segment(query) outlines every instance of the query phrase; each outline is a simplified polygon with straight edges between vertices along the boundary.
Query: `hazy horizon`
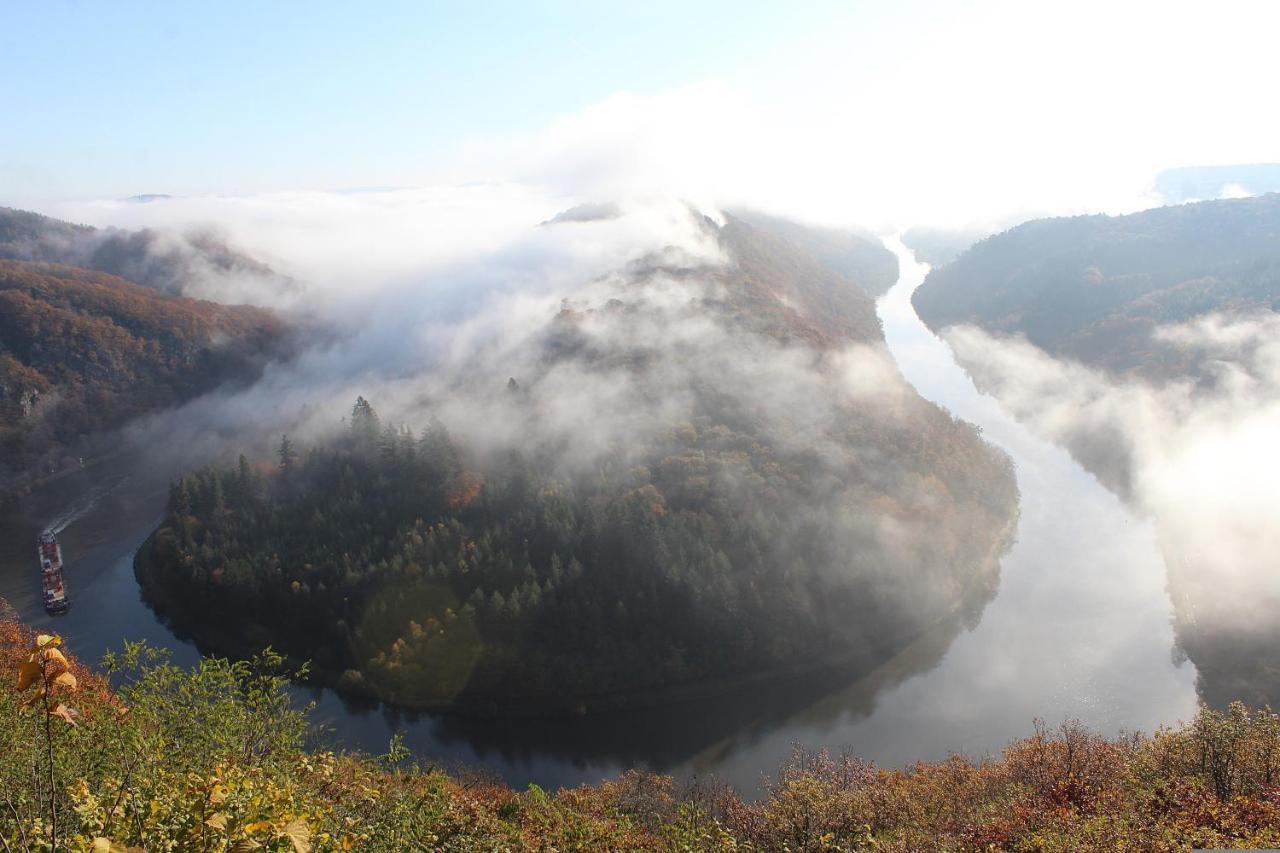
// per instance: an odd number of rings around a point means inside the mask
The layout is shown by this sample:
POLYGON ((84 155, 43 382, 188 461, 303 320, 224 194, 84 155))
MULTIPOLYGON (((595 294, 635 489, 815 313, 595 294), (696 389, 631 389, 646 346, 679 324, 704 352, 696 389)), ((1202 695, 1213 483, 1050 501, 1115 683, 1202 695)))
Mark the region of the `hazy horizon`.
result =
POLYGON ((339 5, 220 5, 216 11, 145 3, 100 7, 60 3, 0 10, 0 49, 6 53, 6 133, 0 148, 0 203, 101 224, 146 224, 146 214, 114 207, 119 199, 152 194, 269 204, 299 193, 342 196, 489 184, 563 201, 680 198, 708 207, 754 207, 821 223, 895 229, 914 224, 995 228, 1043 214, 1132 211, 1160 203, 1153 181, 1165 168, 1280 161, 1280 118, 1266 108, 1272 75, 1270 37, 1280 23, 1280 7, 1264 2, 1221 3, 1210 16, 1191 3, 1073 4, 1069 7, 990 1, 960 11, 942 3, 808 4, 779 17, 767 4, 647 7, 644 15, 564 2, 534 13, 512 3, 486 8, 409 4, 375 13, 339 5))

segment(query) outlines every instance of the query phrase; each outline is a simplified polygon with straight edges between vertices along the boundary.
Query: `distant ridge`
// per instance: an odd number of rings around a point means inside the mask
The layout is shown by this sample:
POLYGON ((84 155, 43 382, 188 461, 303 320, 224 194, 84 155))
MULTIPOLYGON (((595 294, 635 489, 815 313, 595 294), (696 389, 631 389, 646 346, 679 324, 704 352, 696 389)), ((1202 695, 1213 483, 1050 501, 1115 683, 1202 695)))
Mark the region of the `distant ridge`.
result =
POLYGON ((1280 191, 1280 163, 1265 163, 1261 164, 1180 167, 1163 171, 1156 178, 1155 189, 1168 204, 1224 198, 1233 195, 1256 195, 1280 191))
MULTIPOLYGON (((225 238, 210 230, 189 230, 181 233, 150 229, 133 231, 116 228, 99 228, 71 223, 27 211, 0 207, 0 259, 54 263, 108 273, 171 295, 205 296, 192 288, 217 278, 256 279, 264 292, 293 290, 296 282, 229 244, 225 238)), ((134 196, 130 202, 146 203, 170 197, 164 195, 134 196)))

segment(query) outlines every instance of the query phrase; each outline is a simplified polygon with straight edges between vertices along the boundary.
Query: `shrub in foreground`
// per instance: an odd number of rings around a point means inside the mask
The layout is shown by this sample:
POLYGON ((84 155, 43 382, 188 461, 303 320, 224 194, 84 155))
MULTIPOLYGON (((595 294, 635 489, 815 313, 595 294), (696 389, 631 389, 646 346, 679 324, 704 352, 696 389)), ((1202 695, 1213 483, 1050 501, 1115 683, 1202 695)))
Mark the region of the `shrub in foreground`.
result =
POLYGON ((103 662, 112 684, 62 652, 58 638, 0 622, 0 745, 0 838, 4 850, 377 850, 746 850, 775 851, 896 850, 1178 850, 1200 847, 1280 847, 1280 717, 1234 704, 1225 713, 1205 709, 1190 724, 1110 740, 1071 722, 1053 729, 1038 724, 1032 737, 1015 741, 1000 756, 977 761, 961 756, 889 771, 850 757, 797 751, 753 802, 716 783, 679 784, 672 778, 636 770, 596 785, 549 792, 534 786, 519 792, 487 777, 461 775, 413 764, 397 739, 383 757, 309 749, 307 709, 291 705, 279 656, 269 651, 249 662, 207 659, 191 671, 170 665, 162 652, 134 644, 103 662))

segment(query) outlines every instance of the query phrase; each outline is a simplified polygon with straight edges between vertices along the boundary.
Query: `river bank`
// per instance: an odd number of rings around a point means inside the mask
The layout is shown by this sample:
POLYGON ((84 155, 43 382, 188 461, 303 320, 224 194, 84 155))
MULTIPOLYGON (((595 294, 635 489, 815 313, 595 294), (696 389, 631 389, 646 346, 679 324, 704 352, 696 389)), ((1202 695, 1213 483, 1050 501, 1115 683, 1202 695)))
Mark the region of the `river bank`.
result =
MULTIPOLYGON (((957 750, 981 757, 1030 732, 1032 719, 1078 719, 1107 735, 1191 718, 1196 708, 1195 667, 1175 664, 1170 602, 1155 532, 1061 450, 1020 428, 992 399, 977 392, 946 347, 920 323, 908 301, 924 270, 898 242, 889 241, 899 256, 902 278, 878 305, 890 349, 905 377, 925 396, 977 425, 1015 460, 1021 497, 1016 543, 1001 561, 999 586, 978 619, 920 638, 871 671, 825 674, 809 683, 638 711, 561 719, 491 720, 408 711, 306 685, 295 688, 297 698, 318 703, 314 715, 325 743, 382 752, 393 732, 404 731, 406 747, 436 764, 485 767, 518 788, 533 782, 548 788, 598 781, 635 765, 687 777, 714 774, 747 791, 758 790, 762 774, 778 768, 797 743, 838 753, 846 749, 887 767, 943 758, 957 750)), ((141 599, 133 573, 134 556, 163 513, 167 475, 115 469, 115 463, 82 482, 74 478, 32 498, 4 519, 0 545, 0 590, 29 625, 55 627, 79 656, 90 662, 128 638, 170 648, 179 664, 198 660, 197 647, 175 636, 141 599), (38 605, 33 538, 52 518, 75 515, 60 537, 67 560, 73 612, 55 622, 38 605)))

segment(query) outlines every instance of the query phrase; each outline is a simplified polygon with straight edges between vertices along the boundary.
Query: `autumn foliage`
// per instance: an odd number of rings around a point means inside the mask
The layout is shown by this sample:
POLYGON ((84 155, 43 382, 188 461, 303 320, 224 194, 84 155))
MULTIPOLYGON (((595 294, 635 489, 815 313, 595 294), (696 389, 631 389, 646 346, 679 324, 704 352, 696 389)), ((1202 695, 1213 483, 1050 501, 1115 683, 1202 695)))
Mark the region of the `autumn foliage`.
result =
POLYGON ((753 801, 716 782, 679 783, 671 778, 634 769, 602 783, 552 792, 533 786, 519 792, 490 777, 414 765, 397 740, 383 757, 306 749, 306 711, 291 706, 273 654, 240 664, 208 659, 192 672, 174 668, 159 653, 135 645, 104 662, 118 690, 61 651, 55 637, 35 634, 12 623, 0 623, 0 730, 7 746, 0 758, 0 837, 8 850, 50 849, 50 809, 58 813, 58 849, 89 850, 660 850, 664 851, 1011 850, 1181 850, 1193 847, 1264 847, 1280 845, 1280 717, 1234 705, 1224 713, 1204 710, 1190 724, 1110 740, 1071 722, 1054 728, 1037 723, 1033 736, 1015 741, 999 756, 976 760, 961 756, 890 771, 847 756, 797 751, 753 801), (35 660, 53 677, 51 695, 31 701, 38 684, 47 682, 30 667, 35 660), (41 757, 51 747, 54 788, 50 800, 41 757), (47 723, 57 723, 48 742, 39 733, 47 723))
POLYGON ((255 380, 268 359, 285 353, 288 347, 286 326, 266 311, 245 306, 228 306, 165 295, 112 275, 64 266, 0 259, 0 490, 14 488, 32 476, 65 467, 67 455, 86 452, 81 443, 92 435, 118 427, 135 417, 180 403, 227 382, 255 380))

